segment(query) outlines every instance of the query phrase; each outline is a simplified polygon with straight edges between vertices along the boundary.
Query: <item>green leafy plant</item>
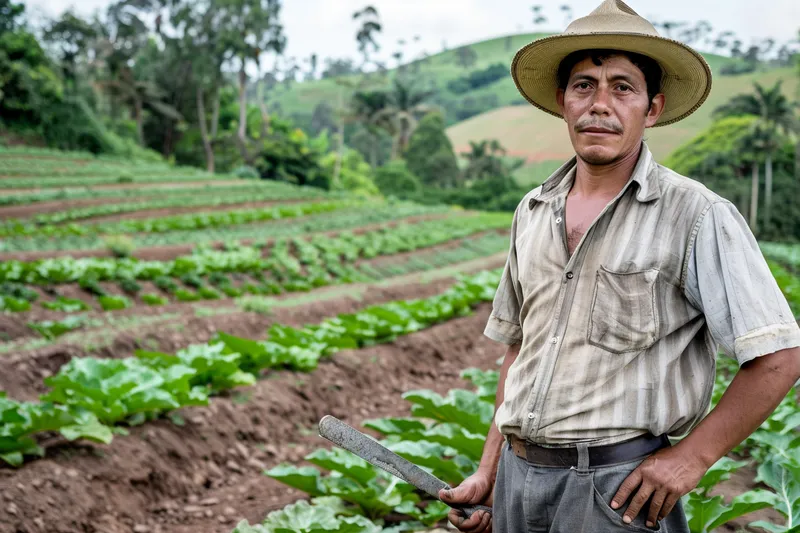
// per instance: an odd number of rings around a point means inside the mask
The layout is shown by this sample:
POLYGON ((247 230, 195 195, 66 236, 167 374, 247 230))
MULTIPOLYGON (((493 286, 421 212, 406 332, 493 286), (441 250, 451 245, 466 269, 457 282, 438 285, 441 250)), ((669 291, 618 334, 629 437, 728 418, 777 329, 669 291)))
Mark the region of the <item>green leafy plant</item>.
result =
POLYGON ((130 257, 135 249, 135 245, 132 239, 126 235, 107 235, 103 237, 103 241, 106 247, 114 256, 119 258, 130 257))
POLYGON ((157 294, 142 294, 141 298, 144 303, 150 306, 159 306, 164 305, 168 303, 168 299, 164 297, 157 294))
POLYGON ((107 295, 98 297, 98 301, 104 311, 109 311, 125 309, 131 306, 131 301, 127 298, 123 296, 115 296, 107 295))

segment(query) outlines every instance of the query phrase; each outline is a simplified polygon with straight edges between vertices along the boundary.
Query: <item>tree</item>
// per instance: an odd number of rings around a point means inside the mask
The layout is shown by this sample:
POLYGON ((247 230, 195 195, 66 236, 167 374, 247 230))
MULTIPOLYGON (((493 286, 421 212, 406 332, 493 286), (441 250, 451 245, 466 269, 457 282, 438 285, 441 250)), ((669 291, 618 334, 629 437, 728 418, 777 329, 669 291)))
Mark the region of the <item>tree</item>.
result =
POLYGON ((358 30, 356 36, 359 51, 362 55, 363 59, 360 71, 369 64, 370 56, 370 48, 376 53, 380 48, 375 39, 376 35, 382 32, 382 26, 379 19, 378 10, 373 6, 369 5, 362 9, 353 13, 353 19, 361 21, 361 25, 358 30))
POLYGON ((23 16, 25 11, 25 4, 23 3, 16 4, 9 0, 0 0, 0 34, 14 31, 21 28, 23 16))
POLYGON ((355 35, 359 51, 362 55, 362 63, 358 70, 362 73, 362 76, 351 79, 340 77, 335 80, 339 86, 338 95, 338 118, 337 143, 337 157, 333 175, 334 186, 338 184, 345 148, 344 132, 345 122, 354 117, 345 109, 344 92, 345 88, 353 89, 357 92, 367 85, 369 78, 365 71, 366 67, 370 64, 370 50, 377 52, 380 48, 376 40, 376 34, 382 31, 377 10, 372 6, 368 6, 352 15, 354 20, 361 20, 361 26, 355 35))
POLYGON ((65 80, 73 82, 77 73, 77 64, 80 58, 84 58, 91 42, 97 37, 96 29, 87 21, 75 15, 71 10, 64 12, 60 18, 51 22, 45 29, 43 33, 43 40, 59 48, 60 52, 60 58, 65 80))
POLYGON ((460 174, 452 145, 445 132, 445 121, 442 113, 434 112, 427 114, 421 119, 417 128, 411 136, 405 156, 409 170, 420 178, 425 184, 443 187, 453 187, 457 185, 460 178, 460 174))
POLYGON ((410 138, 417 126, 419 118, 433 109, 424 102, 433 95, 435 91, 418 91, 410 81, 395 78, 391 89, 387 94, 386 104, 375 116, 374 121, 389 132, 394 138, 392 154, 392 160, 401 157, 405 152, 410 138))
POLYGON ((538 27, 538 26, 547 23, 547 18, 542 14, 542 10, 543 6, 541 5, 535 5, 531 7, 534 17, 533 22, 534 26, 538 27))
POLYGON ((470 141, 470 151, 460 154, 467 159, 468 165, 464 172, 465 179, 469 181, 478 181, 498 177, 507 177, 508 171, 500 157, 506 154, 505 150, 496 139, 492 140, 470 141))
POLYGON ((565 26, 569 24, 571 21, 573 17, 572 8, 567 4, 562 4, 559 9, 564 13, 565 19, 565 26))
POLYGON ((727 103, 714 110, 713 114, 716 118, 743 115, 750 115, 758 117, 758 122, 754 124, 753 140, 764 153, 765 161, 765 212, 767 224, 771 222, 773 163, 773 157, 775 153, 784 142, 780 134, 787 135, 798 131, 797 122, 794 115, 795 104, 791 104, 781 90, 782 79, 771 88, 766 89, 758 83, 754 83, 755 93, 736 95, 727 103))
MULTIPOLYGON (((248 64, 254 63, 260 72, 262 55, 271 53, 277 56, 283 53, 287 42, 280 20, 281 0, 216 0, 220 2, 221 34, 225 48, 231 50, 232 55, 238 59, 239 119, 237 134, 235 138, 239 146, 242 157, 246 162, 252 162, 254 155, 250 153, 247 136, 247 76, 246 69, 248 64)), ((269 116, 265 116, 260 102, 262 113, 262 130, 267 131, 269 116)))
POLYGON ((455 54, 456 64, 463 68, 467 69, 473 66, 476 62, 478 57, 476 52, 469 46, 463 46, 456 49, 455 54))

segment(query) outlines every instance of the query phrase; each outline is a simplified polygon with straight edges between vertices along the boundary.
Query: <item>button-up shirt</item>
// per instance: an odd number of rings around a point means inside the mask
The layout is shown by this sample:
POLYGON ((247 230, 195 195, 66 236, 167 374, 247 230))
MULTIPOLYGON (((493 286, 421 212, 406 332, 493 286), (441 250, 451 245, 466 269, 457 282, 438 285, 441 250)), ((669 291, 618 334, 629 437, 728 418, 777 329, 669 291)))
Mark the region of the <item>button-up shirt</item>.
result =
POLYGON ((520 353, 508 370, 503 401, 494 419, 501 433, 555 446, 579 442, 609 444, 647 433, 682 436, 704 416, 709 407, 715 376, 715 357, 719 347, 742 364, 754 358, 800 344, 800 330, 747 225, 734 206, 699 183, 656 163, 644 142, 630 180, 597 217, 570 257, 565 230, 565 202, 576 175, 576 158, 572 158, 520 202, 512 224, 509 255, 485 331, 486 336, 509 345, 521 343, 520 353))

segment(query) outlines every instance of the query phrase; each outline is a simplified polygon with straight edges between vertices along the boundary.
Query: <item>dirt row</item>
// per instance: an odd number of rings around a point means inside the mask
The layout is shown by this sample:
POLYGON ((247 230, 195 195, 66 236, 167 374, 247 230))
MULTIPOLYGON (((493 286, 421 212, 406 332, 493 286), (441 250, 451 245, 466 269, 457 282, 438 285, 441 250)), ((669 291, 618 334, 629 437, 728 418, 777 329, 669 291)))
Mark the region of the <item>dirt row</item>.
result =
MULTIPOLYGON (((230 307, 230 301, 209 301, 193 304, 174 304, 158 308, 152 312, 173 314, 168 319, 138 326, 122 327, 107 326, 71 334, 43 347, 24 351, 20 350, 0 356, 0 388, 16 399, 34 400, 46 389, 42 380, 52 374, 72 358, 90 355, 100 357, 131 357, 136 349, 157 350, 173 353, 189 344, 207 342, 218 331, 254 339, 264 339, 269 327, 274 323, 296 326, 313 323, 338 314, 354 312, 367 306, 394 300, 427 297, 441 293, 455 282, 451 274, 439 276, 433 271, 394 278, 381 284, 369 284, 335 285, 321 288, 308 293, 283 295, 278 300, 285 300, 290 305, 276 305, 267 316, 230 307), (211 316, 196 316, 197 307, 213 308, 226 307, 225 312, 211 316), (423 284, 417 281, 426 276, 434 280, 423 284), (304 303, 293 305, 291 299, 300 297, 304 303)), ((453 267, 464 273, 502 266, 503 257, 494 256, 453 267)), ((0 328, 25 327, 24 323, 10 324, 13 315, 0 315, 0 328)))
MULTIPOLYGON (((39 337, 36 333, 25 325, 30 322, 38 322, 47 320, 58 321, 76 313, 52 310, 42 307, 41 302, 56 299, 51 293, 53 289, 62 297, 80 300, 90 306, 93 310, 80 312, 86 318, 103 318, 107 316, 107 312, 101 309, 95 296, 80 287, 78 283, 61 284, 47 291, 35 286, 30 287, 39 294, 39 298, 33 303, 29 311, 0 316, 0 340, 15 341, 29 337, 39 337)), ((154 313, 166 313, 178 311, 191 303, 174 301, 163 306, 150 307, 141 300, 142 294, 158 294, 171 299, 169 295, 163 292, 151 281, 140 281, 141 290, 137 296, 125 294, 120 285, 114 282, 100 282, 99 284, 107 294, 129 298, 132 304, 129 308, 112 312, 115 318, 154 313)), ((466 238, 456 239, 440 244, 412 251, 380 256, 369 259, 360 259, 353 264, 357 267, 368 265, 379 269, 406 262, 416 257, 427 257, 462 246, 467 240, 474 240, 489 234, 503 234, 502 229, 477 233, 466 238)), ((243 274, 232 273, 228 275, 232 286, 240 287, 248 283, 257 283, 257 281, 243 274)), ((223 297, 215 301, 201 301, 198 305, 223 305, 231 303, 230 299, 221 293, 223 297)))
MULTIPOLYGON (((186 207, 152 208, 136 210, 122 213, 98 216, 72 221, 72 223, 87 224, 106 222, 114 222, 124 220, 142 219, 154 217, 164 217, 174 215, 190 213, 201 213, 251 208, 269 207, 296 203, 321 201, 317 199, 301 199, 293 199, 261 201, 247 201, 236 203, 230 203, 222 205, 198 205, 186 207)), ((40 211, 33 211, 37 204, 28 204, 24 206, 31 212, 27 216, 33 216, 40 213, 40 211)), ((3 219, 3 210, 0 208, 0 219, 3 219)), ((104 203, 113 203, 107 198, 104 203)))
MULTIPOLYGON (((75 258, 94 257, 111 257, 114 255, 107 249, 92 249, 90 250, 58 250, 0 253, 0 261, 16 260, 25 261, 67 256, 75 258)), ((189 243, 188 244, 144 247, 138 248, 132 253, 133 257, 143 260, 149 260, 168 261, 180 256, 190 254, 197 244, 189 243)), ((414 223, 453 216, 449 213, 437 213, 439 214, 418 215, 396 220, 365 225, 346 230, 340 230, 326 231, 321 227, 319 232, 301 234, 305 237, 315 235, 334 236, 344 231, 348 231, 357 234, 381 228, 393 227, 401 223, 414 223)), ((281 225, 285 224, 294 225, 305 223, 307 217, 293 217, 265 222, 269 224, 281 225)), ((212 241, 209 246, 216 249, 221 249, 229 241, 212 241)), ((247 245, 252 243, 255 239, 241 239, 241 243, 247 245)), ((271 244, 276 239, 268 239, 266 244, 271 244)))
MULTIPOLYGON (((441 393, 464 384, 458 377, 459 370, 470 367, 492 368, 503 348, 480 335, 490 309, 483 304, 474 316, 462 318, 404 337, 391 344, 355 351, 340 352, 311 374, 284 371, 272 373, 252 387, 240 389, 225 397, 215 398, 208 408, 189 408, 179 411, 183 426, 164 420, 132 428, 130 436, 118 437, 108 446, 85 443, 53 443, 44 459, 32 461, 20 469, 0 468, 0 497, 2 501, 0 532, 88 533, 157 532, 183 533, 228 532, 242 517, 257 523, 269 512, 298 499, 302 495, 262 475, 262 471, 285 461, 297 462, 324 441, 314 435, 317 420, 330 413, 354 425, 372 417, 409 415, 407 406, 398 399, 404 391, 426 387, 441 393)), ((327 307, 291 311, 294 320, 334 309, 327 307)), ((428 292, 432 287, 417 287, 417 292, 428 292)))
MULTIPOLYGON (((247 181, 238 179, 221 180, 204 179, 206 180, 196 180, 166 181, 138 183, 121 183, 99 184, 91 185, 91 188, 102 189, 128 189, 151 188, 157 189, 162 188, 176 188, 195 187, 207 185, 212 187, 215 186, 234 186, 238 184, 245 185, 252 184, 247 181)), ((7 191, 0 188, 4 194, 20 194, 36 192, 44 190, 57 190, 59 187, 14 188, 7 191)))
MULTIPOLYGON (((408 406, 398 398, 407 390, 426 388, 442 394, 452 388, 469 386, 457 377, 460 370, 469 367, 494 368, 504 348, 480 335, 491 308, 483 303, 473 316, 457 319, 399 339, 393 343, 360 350, 339 352, 310 374, 285 371, 269 373, 255 385, 215 399, 209 407, 182 409, 174 421, 162 420, 132 428, 129 436, 119 436, 109 445, 53 441, 44 459, 32 461, 19 469, 0 468, 0 531, 11 533, 228 533, 241 518, 256 524, 268 513, 305 496, 261 474, 265 470, 287 461, 301 465, 304 455, 328 444, 316 435, 316 422, 329 413, 357 426, 368 418, 409 415, 408 406)), ((753 488, 754 471, 750 468, 738 472, 714 492, 728 497, 753 488)), ((746 524, 758 518, 782 522, 776 511, 764 510, 739 519, 721 530, 741 532, 746 524)))

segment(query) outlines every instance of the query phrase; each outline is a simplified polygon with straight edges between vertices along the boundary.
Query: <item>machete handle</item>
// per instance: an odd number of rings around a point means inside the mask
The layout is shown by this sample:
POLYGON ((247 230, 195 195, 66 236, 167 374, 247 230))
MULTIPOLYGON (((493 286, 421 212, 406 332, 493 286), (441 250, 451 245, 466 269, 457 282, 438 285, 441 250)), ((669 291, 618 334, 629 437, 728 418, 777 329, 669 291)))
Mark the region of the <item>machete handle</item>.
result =
POLYGON ((478 511, 482 511, 486 512, 490 515, 492 515, 492 508, 487 506, 481 505, 466 505, 462 506, 452 505, 451 507, 455 509, 467 519, 469 519, 474 513, 478 511))

